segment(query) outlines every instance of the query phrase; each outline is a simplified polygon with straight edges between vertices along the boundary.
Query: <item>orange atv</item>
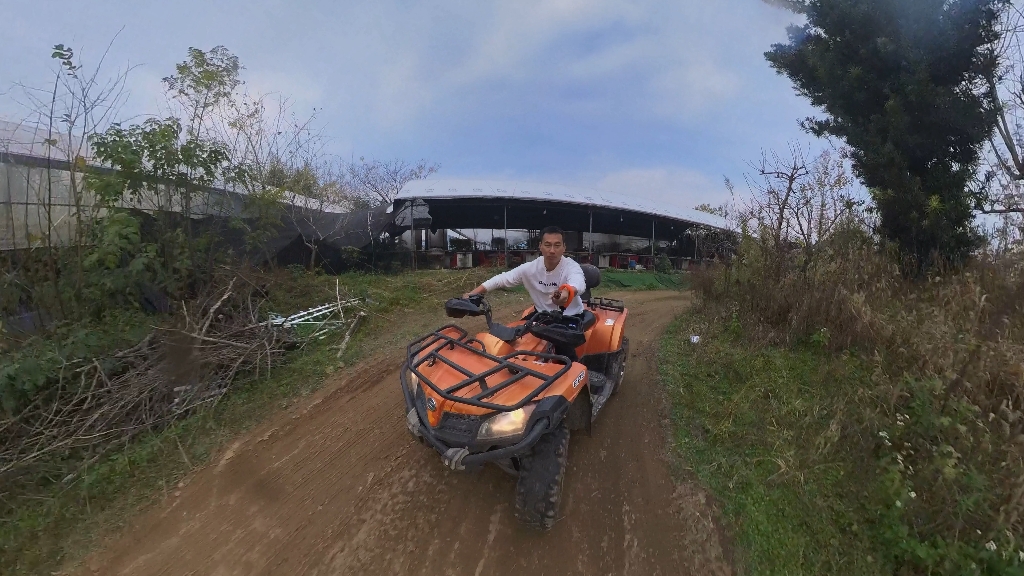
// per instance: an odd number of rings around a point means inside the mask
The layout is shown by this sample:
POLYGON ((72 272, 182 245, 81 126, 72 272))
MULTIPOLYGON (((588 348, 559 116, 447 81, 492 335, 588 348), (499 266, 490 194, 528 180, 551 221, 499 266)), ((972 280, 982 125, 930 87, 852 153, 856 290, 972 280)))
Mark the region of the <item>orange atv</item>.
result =
POLYGON ((592 422, 623 379, 629 344, 623 333, 628 311, 621 301, 590 297, 590 289, 600 284, 600 272, 595 266, 583 265, 588 289, 581 295, 586 309, 578 317, 528 308, 521 320, 505 325, 492 323, 490 306, 482 296, 450 299, 445 305, 448 317, 485 316, 489 330, 472 337, 459 326, 447 325, 409 344, 400 379, 406 403, 408 429, 417 439, 439 451, 446 466, 454 470, 474 469, 490 462, 517 476, 516 515, 521 521, 545 530, 555 523, 565 469, 570 431, 585 430, 589 436, 592 422))

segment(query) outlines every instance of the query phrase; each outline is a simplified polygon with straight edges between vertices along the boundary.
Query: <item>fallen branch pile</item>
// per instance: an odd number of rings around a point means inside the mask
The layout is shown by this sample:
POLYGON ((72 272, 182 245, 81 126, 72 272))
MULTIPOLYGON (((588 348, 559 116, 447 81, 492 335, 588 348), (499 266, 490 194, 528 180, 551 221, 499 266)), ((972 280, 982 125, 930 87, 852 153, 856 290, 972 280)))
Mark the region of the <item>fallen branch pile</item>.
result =
POLYGON ((225 291, 182 310, 183 326, 176 328, 156 328, 138 344, 107 357, 68 361, 61 367, 59 380, 29 406, 12 416, 0 416, 0 484, 34 465, 65 463, 57 468, 63 476, 70 468, 65 464, 76 462, 64 481, 72 479, 76 471, 125 444, 140 433, 165 427, 168 423, 213 404, 228 391, 238 373, 266 374, 280 361, 285 351, 300 346, 315 337, 324 338, 325 330, 342 324, 334 316, 344 318, 343 307, 355 305, 357 301, 334 302, 329 313, 316 316, 323 324, 310 335, 302 335, 296 323, 276 318, 260 321, 258 312, 263 294, 253 287, 244 293, 235 292, 233 279, 225 291))

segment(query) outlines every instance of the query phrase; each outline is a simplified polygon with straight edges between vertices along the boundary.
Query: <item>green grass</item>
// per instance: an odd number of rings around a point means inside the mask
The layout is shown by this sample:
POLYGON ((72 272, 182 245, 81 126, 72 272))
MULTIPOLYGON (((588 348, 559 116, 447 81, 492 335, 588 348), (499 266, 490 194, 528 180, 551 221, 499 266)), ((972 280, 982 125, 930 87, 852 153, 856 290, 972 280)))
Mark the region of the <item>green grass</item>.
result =
MULTIPOLYGON (((3 514, 0 518, 0 575, 47 574, 85 555, 103 536, 116 532, 139 509, 158 501, 195 467, 201 466, 227 442, 297 398, 319 389, 328 375, 342 371, 369 353, 396 348, 436 324, 443 316, 440 305, 447 298, 471 288, 488 276, 487 271, 425 271, 395 276, 349 274, 338 277, 285 272, 271 284, 267 310, 287 314, 335 299, 336 282, 342 297, 367 297, 369 317, 363 327, 356 333, 341 360, 335 356, 341 333, 311 344, 287 356, 285 364, 274 369, 269 377, 242 376, 214 408, 194 415, 160 431, 140 436, 127 448, 101 460, 65 485, 53 478, 36 478, 15 490, 10 486, 0 487, 3 514)), ((495 304, 505 298, 519 300, 522 294, 493 295, 495 304)))
POLYGON ((688 288, 690 283, 690 275, 685 273, 675 274, 666 274, 649 271, 629 271, 606 269, 602 271, 602 282, 600 286, 615 289, 656 290, 669 289, 682 290, 688 288))
POLYGON ((893 569, 879 560, 871 526, 872 514, 863 508, 865 486, 872 486, 870 463, 857 458, 858 448, 849 444, 836 425, 843 409, 870 374, 852 357, 831 355, 812 345, 795 348, 761 347, 752 344, 735 320, 731 324, 693 312, 677 320, 667 332, 660 349, 661 375, 672 399, 675 443, 687 466, 718 500, 737 542, 737 561, 750 575, 891 574, 893 569), (690 342, 692 333, 702 337, 697 345, 690 342))

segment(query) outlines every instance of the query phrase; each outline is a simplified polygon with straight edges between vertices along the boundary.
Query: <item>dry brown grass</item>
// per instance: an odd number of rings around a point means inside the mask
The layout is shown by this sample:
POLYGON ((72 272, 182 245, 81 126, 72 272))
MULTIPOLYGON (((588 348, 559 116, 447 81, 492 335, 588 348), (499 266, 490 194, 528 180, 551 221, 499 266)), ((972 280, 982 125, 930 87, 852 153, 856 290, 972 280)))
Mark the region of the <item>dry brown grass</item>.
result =
POLYGON ((847 442, 864 446, 877 465, 878 486, 864 502, 879 514, 879 532, 897 563, 913 573, 956 573, 973 565, 985 571, 1019 559, 1024 531, 1024 259, 1018 257, 980 257, 962 269, 940 271, 921 279, 905 278, 896 262, 864 242, 837 239, 818 246, 815 254, 779 254, 748 237, 735 263, 696 274, 694 285, 704 304, 731 311, 743 324, 767 326, 791 341, 812 341, 837 352, 851 350, 872 362, 872 388, 858 391, 859 400, 842 425, 847 442))

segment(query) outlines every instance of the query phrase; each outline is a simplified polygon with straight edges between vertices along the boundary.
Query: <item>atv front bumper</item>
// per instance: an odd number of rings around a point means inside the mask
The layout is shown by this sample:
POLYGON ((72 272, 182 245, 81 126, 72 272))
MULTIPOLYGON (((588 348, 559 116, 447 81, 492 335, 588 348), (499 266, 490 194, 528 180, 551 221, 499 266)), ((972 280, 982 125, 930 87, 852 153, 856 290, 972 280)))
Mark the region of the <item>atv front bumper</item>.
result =
POLYGON ((444 430, 436 430, 427 423, 425 406, 421 398, 414 397, 407 387, 406 378, 406 370, 401 371, 401 386, 406 406, 406 425, 413 436, 427 443, 440 454, 445 465, 453 470, 462 470, 479 467, 486 463, 501 461, 528 452, 550 428, 550 422, 560 422, 568 406, 562 397, 549 398, 538 406, 526 427, 527 431, 518 441, 507 440, 514 443, 505 445, 499 440, 492 441, 485 446, 472 440, 456 443, 447 438, 444 430))

